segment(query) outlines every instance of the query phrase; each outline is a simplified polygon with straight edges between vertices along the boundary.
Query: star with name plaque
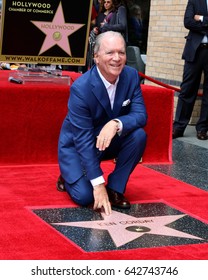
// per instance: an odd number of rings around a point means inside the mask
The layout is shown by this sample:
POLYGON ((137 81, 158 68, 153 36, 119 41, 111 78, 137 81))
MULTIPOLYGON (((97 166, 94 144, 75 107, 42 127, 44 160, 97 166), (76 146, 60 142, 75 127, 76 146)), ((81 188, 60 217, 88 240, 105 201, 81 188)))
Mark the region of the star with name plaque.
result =
POLYGON ((86 61, 91 18, 92 4, 92 0, 77 0, 74 2, 66 0, 23 1, 7 0, 3 0, 2 5, 2 21, 0 33, 0 61, 6 61, 11 63, 42 64, 69 65, 74 65, 78 66, 85 65, 86 61))
POLYGON ((208 243, 208 225, 186 213, 178 210, 162 202, 147 202, 149 203, 133 204, 129 210, 113 209, 112 214, 108 216, 103 212, 95 211, 90 208, 81 207, 63 208, 58 207, 50 208, 33 208, 32 212, 70 241, 77 245, 82 251, 90 252, 137 249, 159 247, 208 243))

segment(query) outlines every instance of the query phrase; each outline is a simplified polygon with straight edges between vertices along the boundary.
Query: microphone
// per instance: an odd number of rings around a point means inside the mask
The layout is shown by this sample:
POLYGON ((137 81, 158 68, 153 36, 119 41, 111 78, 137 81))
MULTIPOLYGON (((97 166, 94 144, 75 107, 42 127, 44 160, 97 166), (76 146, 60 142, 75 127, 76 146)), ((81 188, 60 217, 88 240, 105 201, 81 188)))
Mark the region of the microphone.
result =
POLYGON ((18 84, 22 84, 24 82, 20 79, 18 79, 13 77, 9 77, 8 80, 10 82, 18 84))

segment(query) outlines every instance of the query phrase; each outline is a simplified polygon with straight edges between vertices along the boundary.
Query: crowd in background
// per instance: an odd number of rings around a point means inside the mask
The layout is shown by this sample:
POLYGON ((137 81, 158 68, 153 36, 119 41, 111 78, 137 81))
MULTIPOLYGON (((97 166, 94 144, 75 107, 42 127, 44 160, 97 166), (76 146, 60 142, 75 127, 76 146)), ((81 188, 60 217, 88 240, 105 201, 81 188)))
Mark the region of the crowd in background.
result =
POLYGON ((148 22, 148 17, 143 15, 143 12, 137 0, 94 0, 93 5, 97 13, 95 24, 93 29, 96 34, 111 30, 119 32, 123 34, 126 41, 127 45, 131 45, 138 46, 140 49, 141 53, 146 53, 147 44, 148 22), (125 12, 120 11, 122 6, 123 8, 124 6, 125 12))
POLYGON ((141 54, 146 54, 147 45, 148 27, 148 17, 144 17, 141 7, 137 4, 137 0, 93 0, 93 10, 92 15, 95 15, 92 19, 89 40, 88 55, 86 65, 87 65, 86 69, 90 68, 93 64, 93 48, 97 35, 104 32, 109 31, 115 31, 119 32, 123 35, 127 45, 139 47, 141 54))

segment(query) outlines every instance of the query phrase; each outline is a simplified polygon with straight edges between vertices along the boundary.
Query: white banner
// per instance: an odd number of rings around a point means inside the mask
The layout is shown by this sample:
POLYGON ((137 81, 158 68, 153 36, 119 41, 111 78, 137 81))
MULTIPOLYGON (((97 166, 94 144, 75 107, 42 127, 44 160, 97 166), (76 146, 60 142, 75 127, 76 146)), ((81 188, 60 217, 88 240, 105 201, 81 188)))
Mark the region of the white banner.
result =
POLYGON ((138 279, 145 280, 163 279, 165 280, 172 279, 176 280, 199 279, 205 279, 207 274, 208 261, 204 260, 190 261, 186 260, 180 261, 176 260, 165 261, 167 260, 135 260, 131 261, 121 260, 101 260, 97 261, 93 260, 60 260, 56 261, 52 260, 42 261, 27 261, 14 260, 10 261, 0 261, 0 278, 3 280, 8 280, 12 279, 19 280, 44 280, 48 279, 63 280, 73 279, 78 280, 94 280, 92 279, 107 280, 111 279, 120 280, 134 280, 138 279))

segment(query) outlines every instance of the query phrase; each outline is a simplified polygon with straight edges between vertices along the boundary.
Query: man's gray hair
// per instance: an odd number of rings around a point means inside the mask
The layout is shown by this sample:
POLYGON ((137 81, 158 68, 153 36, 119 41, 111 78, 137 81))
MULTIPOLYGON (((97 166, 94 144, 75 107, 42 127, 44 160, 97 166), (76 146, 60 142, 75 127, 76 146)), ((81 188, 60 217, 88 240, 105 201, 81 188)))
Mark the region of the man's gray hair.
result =
POLYGON ((121 33, 113 31, 106 31, 106 32, 99 34, 96 39, 94 47, 94 54, 98 52, 99 50, 103 39, 107 37, 115 37, 122 38, 122 39, 124 42, 125 48, 126 46, 126 44, 124 38, 121 33))

